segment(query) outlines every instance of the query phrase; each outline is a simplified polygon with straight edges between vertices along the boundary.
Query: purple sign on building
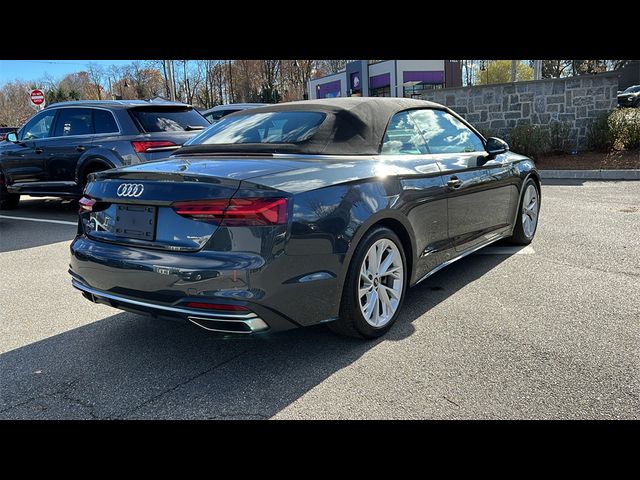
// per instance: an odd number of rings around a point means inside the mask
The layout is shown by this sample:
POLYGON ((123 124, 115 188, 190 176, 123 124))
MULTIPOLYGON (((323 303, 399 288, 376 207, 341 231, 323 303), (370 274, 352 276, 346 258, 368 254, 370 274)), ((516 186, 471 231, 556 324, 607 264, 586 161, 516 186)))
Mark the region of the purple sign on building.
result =
POLYGON ((403 71, 403 83, 415 81, 430 84, 444 84, 445 80, 443 71, 403 71))
POLYGON ((369 85, 371 89, 374 89, 383 87, 390 86, 390 73, 384 73, 379 75, 371 76, 369 80, 369 85))
POLYGON ((335 81, 329 82, 322 84, 316 86, 316 98, 320 99, 325 98, 341 97, 341 84, 340 80, 335 81))

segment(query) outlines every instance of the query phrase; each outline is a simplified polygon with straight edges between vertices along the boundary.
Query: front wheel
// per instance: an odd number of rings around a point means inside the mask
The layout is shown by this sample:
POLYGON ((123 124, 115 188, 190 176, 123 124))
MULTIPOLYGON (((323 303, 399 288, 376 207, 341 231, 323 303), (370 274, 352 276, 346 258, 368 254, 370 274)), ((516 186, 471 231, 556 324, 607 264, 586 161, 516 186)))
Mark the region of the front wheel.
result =
POLYGON ((524 191, 518 210, 518 214, 516 218, 516 224, 512 236, 507 239, 511 243, 518 245, 527 245, 533 240, 537 227, 539 214, 540 202, 540 192, 537 184, 533 179, 529 178, 523 187, 524 191))
POLYGON ((357 247, 351 262, 342 294, 339 319, 328 324, 331 329, 337 333, 360 338, 376 338, 387 332, 397 320, 405 294, 407 281, 406 257, 400 240, 394 232, 384 227, 379 227, 368 232, 357 247))

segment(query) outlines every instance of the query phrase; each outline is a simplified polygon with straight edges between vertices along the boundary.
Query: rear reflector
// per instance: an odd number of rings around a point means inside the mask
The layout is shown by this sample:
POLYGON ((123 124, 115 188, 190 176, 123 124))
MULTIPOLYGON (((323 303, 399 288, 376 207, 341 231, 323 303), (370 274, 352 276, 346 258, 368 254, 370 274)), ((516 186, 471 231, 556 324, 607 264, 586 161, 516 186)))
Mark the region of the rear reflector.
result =
POLYGON ((96 202, 94 199, 86 197, 82 197, 79 201, 79 213, 91 212, 96 202))
POLYGON ((208 303, 200 302, 189 302, 183 305, 186 307, 192 308, 212 310, 227 311, 249 311, 249 309, 245 307, 237 305, 221 304, 208 303))
POLYGON ((287 198, 257 198, 234 198, 230 200, 223 199, 196 201, 177 202, 172 205, 173 209, 181 216, 190 217, 196 220, 211 221, 228 226, 260 226, 286 224, 287 220, 287 198))
POLYGON ((170 141, 133 141, 132 144, 135 152, 140 153, 150 152, 155 151, 169 149, 177 148, 180 146, 170 141))

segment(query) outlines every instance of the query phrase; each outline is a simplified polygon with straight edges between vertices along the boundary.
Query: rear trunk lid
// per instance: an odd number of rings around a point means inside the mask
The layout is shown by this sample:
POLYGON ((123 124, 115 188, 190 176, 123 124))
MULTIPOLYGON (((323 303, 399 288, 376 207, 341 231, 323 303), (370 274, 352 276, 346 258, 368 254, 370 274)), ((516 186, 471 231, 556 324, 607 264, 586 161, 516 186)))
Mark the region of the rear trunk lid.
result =
MULTIPOLYGON (((85 234, 94 239, 108 242, 176 251, 197 251, 207 243, 219 226, 216 222, 199 220, 179 214, 175 206, 176 202, 205 201, 217 200, 225 207, 240 187, 242 180, 283 171, 292 168, 287 162, 268 161, 258 158, 243 158, 232 161, 224 160, 175 158, 164 162, 142 164, 98 173, 85 189, 85 197, 91 199, 91 208, 80 215, 82 228, 85 234)), ((276 189, 273 193, 267 192, 267 196, 282 196, 276 189)), ((255 190, 255 196, 263 195, 265 190, 255 190)), ((243 194, 253 187, 244 185, 243 194)))

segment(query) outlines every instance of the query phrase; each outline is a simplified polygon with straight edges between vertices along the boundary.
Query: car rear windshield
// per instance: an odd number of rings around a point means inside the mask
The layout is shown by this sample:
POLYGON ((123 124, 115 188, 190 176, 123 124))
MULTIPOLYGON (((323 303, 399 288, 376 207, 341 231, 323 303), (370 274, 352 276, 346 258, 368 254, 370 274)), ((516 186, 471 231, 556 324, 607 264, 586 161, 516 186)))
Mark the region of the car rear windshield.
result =
POLYGON ((191 107, 143 107, 141 108, 134 108, 129 110, 132 115, 144 132, 150 133, 154 132, 198 130, 209 126, 209 122, 191 107))
POLYGON ((275 144, 285 144, 298 143, 311 138, 325 118, 326 114, 318 112, 290 111, 235 114, 231 116, 225 116, 218 122, 205 131, 189 140, 185 145, 211 144, 254 144, 258 143, 275 144))

